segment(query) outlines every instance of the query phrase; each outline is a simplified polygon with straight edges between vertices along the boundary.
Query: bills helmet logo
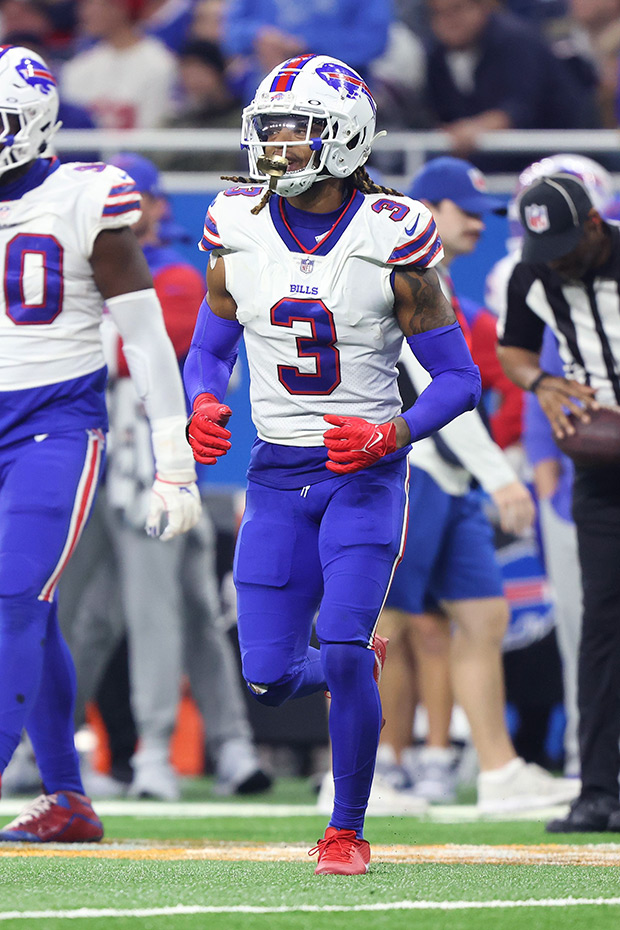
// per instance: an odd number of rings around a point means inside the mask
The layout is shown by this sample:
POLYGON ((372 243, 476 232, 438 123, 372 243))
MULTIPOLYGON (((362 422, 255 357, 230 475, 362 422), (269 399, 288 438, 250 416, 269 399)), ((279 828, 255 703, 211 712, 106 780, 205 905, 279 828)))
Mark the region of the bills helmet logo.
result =
POLYGON ((527 228, 534 233, 542 233, 546 231, 550 228, 550 221, 547 206, 543 204, 532 204, 525 207, 524 211, 527 228))
POLYGON ((362 78, 354 71, 338 63, 330 62, 320 66, 316 70, 316 75, 337 91, 344 89, 348 98, 355 99, 363 94, 367 97, 371 104, 374 112, 376 111, 375 103, 369 90, 362 78))
POLYGON ((41 62, 34 58, 23 58, 16 69, 21 78, 29 85, 33 87, 39 87, 42 93, 47 95, 51 89, 56 87, 56 83, 53 76, 47 67, 41 62))

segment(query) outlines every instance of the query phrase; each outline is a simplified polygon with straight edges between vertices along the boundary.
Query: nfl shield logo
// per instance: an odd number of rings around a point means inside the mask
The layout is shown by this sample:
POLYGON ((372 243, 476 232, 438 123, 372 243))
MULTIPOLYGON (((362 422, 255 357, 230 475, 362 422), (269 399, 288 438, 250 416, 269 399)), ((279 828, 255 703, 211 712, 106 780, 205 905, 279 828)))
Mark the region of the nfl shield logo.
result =
POLYGON ((300 269, 304 274, 308 274, 312 273, 314 266, 314 260, 306 257, 301 260, 300 265, 300 269))
POLYGON ((525 207, 525 216, 526 224, 529 230, 536 233, 542 233, 546 231, 550 228, 550 223, 547 205, 532 204, 525 207))

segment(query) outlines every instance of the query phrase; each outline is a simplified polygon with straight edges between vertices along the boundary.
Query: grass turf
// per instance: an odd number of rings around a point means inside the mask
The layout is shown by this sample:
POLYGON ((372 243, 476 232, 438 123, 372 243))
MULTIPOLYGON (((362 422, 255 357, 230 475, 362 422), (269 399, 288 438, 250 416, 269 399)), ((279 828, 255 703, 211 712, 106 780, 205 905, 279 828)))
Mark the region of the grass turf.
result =
MULTIPOLYGON (((5 920, 10 911, 66 911, 84 907, 126 909, 189 906, 233 907, 243 905, 274 907, 307 905, 353 907, 404 901, 508 901, 577 898, 620 898, 620 868, 585 866, 375 863, 367 877, 313 876, 313 860, 285 862, 160 861, 96 859, 97 847, 93 848, 93 858, 30 858, 17 846, 14 857, 1 858, 0 930, 104 930, 253 930, 351 930, 354 921, 356 930, 491 930, 551 930, 592 926, 599 930, 616 930, 620 925, 620 906, 594 906, 438 911, 397 910, 379 911, 260 914, 243 913, 59 918, 5 920)), ((195 841, 250 841, 312 844, 325 828, 325 817, 251 817, 248 807, 248 817, 184 818, 124 816, 106 818, 106 838, 110 841, 178 842, 195 841)), ((554 841, 540 822, 441 824, 410 818, 369 818, 366 833, 372 844, 547 844, 554 841)), ((311 803, 313 797, 305 783, 285 782, 274 793, 274 802, 311 803)), ((557 843, 607 843, 613 838, 608 835, 557 836, 557 843)), ((205 784, 190 786, 192 800, 204 800, 205 784)), ((240 807, 252 800, 238 799, 240 807)))

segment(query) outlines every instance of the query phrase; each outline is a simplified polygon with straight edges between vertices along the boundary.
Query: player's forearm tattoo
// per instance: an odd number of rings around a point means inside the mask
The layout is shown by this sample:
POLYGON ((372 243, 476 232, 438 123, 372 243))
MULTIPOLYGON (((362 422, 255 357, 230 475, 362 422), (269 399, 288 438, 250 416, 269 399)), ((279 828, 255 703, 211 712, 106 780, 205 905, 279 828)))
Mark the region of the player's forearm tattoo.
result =
POLYGON ((408 288, 409 296, 397 301, 397 311, 400 324, 405 336, 410 336, 443 326, 450 325, 457 319, 449 302, 441 290, 437 274, 432 268, 426 271, 411 270, 398 272, 398 280, 408 288))

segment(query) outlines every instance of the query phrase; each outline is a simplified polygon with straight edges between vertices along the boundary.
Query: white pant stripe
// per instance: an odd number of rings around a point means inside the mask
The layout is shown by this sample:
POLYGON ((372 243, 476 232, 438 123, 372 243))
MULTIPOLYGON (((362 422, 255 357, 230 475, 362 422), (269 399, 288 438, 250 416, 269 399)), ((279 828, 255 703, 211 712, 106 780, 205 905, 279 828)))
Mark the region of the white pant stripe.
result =
POLYGON ((44 585, 37 599, 50 602, 53 598, 57 585, 79 539, 90 513, 98 482, 105 439, 103 432, 98 430, 88 430, 88 442, 84 465, 79 480, 69 525, 69 529, 61 555, 52 573, 44 585))
POLYGON ((386 588, 385 594, 372 631, 369 648, 373 648, 374 636, 379 620, 387 599, 394 576, 396 570, 402 559, 404 553, 407 535, 408 521, 409 495, 410 465, 407 457, 407 469, 405 481, 405 503, 399 550, 393 564, 389 582, 386 588))

